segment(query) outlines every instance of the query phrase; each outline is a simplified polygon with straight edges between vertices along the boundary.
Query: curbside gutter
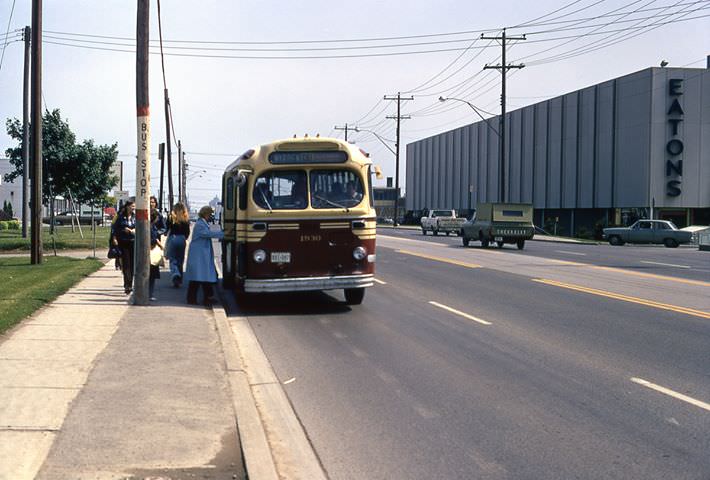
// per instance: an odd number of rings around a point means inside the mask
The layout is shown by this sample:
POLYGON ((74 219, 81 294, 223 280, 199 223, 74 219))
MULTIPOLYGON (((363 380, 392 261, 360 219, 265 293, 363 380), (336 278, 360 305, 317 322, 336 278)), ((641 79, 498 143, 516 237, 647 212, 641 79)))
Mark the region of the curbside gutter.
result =
POLYGON ((228 317, 222 305, 213 310, 225 359, 247 475, 252 480, 272 480, 285 479, 324 480, 328 478, 295 412, 259 343, 246 317, 228 317))

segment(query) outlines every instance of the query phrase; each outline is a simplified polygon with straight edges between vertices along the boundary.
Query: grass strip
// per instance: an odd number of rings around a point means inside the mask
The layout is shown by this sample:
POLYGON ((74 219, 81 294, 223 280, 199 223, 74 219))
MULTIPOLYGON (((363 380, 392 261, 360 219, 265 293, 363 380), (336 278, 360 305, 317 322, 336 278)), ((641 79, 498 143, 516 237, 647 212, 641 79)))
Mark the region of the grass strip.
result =
MULTIPOLYGON (((78 249, 91 249, 93 246, 93 233, 90 226, 82 226, 84 236, 83 240, 77 227, 73 233, 70 226, 55 227, 54 243, 48 227, 42 228, 42 239, 45 251, 51 251, 54 244, 57 250, 78 249)), ((0 251, 30 251, 30 235, 28 231, 28 238, 22 238, 20 230, 0 230, 0 251)), ((108 250, 110 226, 98 226, 96 233, 97 256, 99 251, 103 252, 108 250)))
POLYGON ((103 266, 103 262, 95 259, 79 259, 64 257, 46 257, 42 265, 31 265, 28 257, 0 257, 0 270, 3 281, 3 290, 0 299, 0 333, 4 332, 46 304, 52 301, 88 275, 96 271, 103 266))

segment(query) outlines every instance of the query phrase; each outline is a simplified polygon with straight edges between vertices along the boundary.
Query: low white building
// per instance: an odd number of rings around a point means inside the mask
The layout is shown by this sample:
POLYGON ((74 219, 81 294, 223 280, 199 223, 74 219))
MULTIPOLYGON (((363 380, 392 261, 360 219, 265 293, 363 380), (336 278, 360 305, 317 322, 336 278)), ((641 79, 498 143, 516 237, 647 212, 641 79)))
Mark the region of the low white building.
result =
POLYGON ((14 168, 10 163, 9 159, 5 158, 0 158, 0 207, 1 209, 7 200, 12 206, 13 216, 21 220, 22 218, 22 178, 17 178, 11 183, 5 180, 5 175, 15 170, 14 168))

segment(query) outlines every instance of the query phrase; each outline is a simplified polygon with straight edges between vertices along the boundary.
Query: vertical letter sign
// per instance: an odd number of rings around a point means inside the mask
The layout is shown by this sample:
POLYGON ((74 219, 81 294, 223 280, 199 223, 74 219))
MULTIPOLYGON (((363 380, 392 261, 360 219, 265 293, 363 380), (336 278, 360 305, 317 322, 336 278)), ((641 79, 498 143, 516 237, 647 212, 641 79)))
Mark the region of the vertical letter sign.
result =
POLYGON ((668 156, 665 167, 667 181, 666 188, 666 195, 673 197, 678 197, 681 193, 681 180, 683 169, 683 161, 681 157, 684 149, 684 145, 680 133, 679 125, 683 122, 684 112, 679 98, 683 95, 682 88, 683 79, 669 79, 669 84, 668 93, 672 100, 669 108, 667 112, 668 122, 671 128, 671 136, 666 145, 666 153, 668 156))

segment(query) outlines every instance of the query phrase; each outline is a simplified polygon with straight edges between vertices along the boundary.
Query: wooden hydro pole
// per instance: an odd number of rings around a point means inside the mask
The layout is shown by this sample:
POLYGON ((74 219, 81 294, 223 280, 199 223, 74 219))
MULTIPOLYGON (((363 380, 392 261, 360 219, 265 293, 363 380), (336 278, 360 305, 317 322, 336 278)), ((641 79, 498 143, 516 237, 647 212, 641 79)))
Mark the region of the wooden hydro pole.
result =
POLYGON ((149 90, 149 0, 137 0, 136 84, 137 130, 137 148, 135 209, 136 225, 135 231, 134 284, 134 291, 133 302, 137 305, 149 305, 150 232, 150 131, 149 90))
POLYGON ((31 264, 42 264, 43 251, 41 231, 42 227, 42 188, 43 184, 42 163, 42 107, 41 103, 42 95, 42 0, 33 0, 32 4, 31 53, 32 58, 31 65, 31 112, 30 157, 32 165, 30 178, 31 184, 31 264))

